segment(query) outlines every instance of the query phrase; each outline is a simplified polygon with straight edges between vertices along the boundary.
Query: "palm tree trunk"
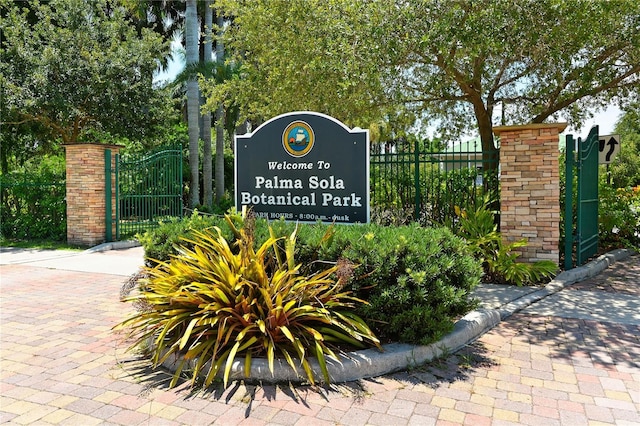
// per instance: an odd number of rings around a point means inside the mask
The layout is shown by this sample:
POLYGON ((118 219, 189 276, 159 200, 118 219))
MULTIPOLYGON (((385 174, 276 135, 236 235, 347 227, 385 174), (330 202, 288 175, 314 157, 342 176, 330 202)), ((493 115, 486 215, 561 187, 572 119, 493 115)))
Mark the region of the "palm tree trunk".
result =
MULTIPOLYGON (((187 83, 187 106, 188 124, 189 146, 190 188, 190 208, 196 207, 199 203, 200 196, 199 183, 199 108, 199 96, 198 83, 196 77, 191 77, 187 83)), ((198 24, 196 0, 187 0, 185 21, 185 27, 186 61, 187 65, 198 62, 199 28, 198 24)))
MULTIPOLYGON (((220 201, 224 195, 224 110, 222 102, 216 110, 216 161, 215 170, 216 192, 216 201, 220 202, 220 201)), ((224 61, 224 47, 221 36, 223 31, 224 19, 219 13, 216 20, 218 28, 219 36, 216 42, 216 60, 220 66, 224 61)))
MULTIPOLYGON (((203 129, 202 129, 204 145, 203 154, 203 196, 204 200, 203 204, 210 208, 213 204, 213 190, 212 179, 213 181, 212 170, 213 166, 212 161, 212 147, 211 124, 211 112, 208 111, 202 115, 203 117, 203 129)), ((204 4, 205 8, 205 23, 204 54, 204 62, 209 63, 212 58, 212 33, 213 11, 211 7, 211 0, 205 0, 204 4)), ((201 100, 204 104, 204 99, 202 96, 201 100)))

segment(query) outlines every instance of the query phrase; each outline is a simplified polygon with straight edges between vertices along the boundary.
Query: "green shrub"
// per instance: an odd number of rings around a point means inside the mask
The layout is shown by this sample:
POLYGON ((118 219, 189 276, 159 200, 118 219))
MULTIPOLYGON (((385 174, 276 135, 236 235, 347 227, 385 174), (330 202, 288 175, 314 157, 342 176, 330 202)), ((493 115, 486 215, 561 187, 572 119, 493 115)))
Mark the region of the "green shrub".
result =
POLYGON ((523 240, 509 244, 504 243, 495 223, 494 214, 484 205, 474 209, 462 210, 456 207, 456 213, 458 217, 458 235, 467 241, 471 250, 482 263, 485 273, 484 279, 489 282, 515 284, 519 286, 538 283, 545 279, 554 275, 557 270, 557 266, 554 262, 545 260, 532 263, 516 262, 520 254, 515 250, 528 244, 523 240))
POLYGON ((599 188, 599 245, 601 250, 609 250, 623 247, 636 250, 640 249, 640 187, 632 188, 613 188, 601 178, 599 188))
POLYGON ((4 238, 22 240, 41 240, 66 241, 66 204, 65 169, 64 158, 55 156, 47 156, 27 161, 20 169, 8 174, 0 174, 0 235, 4 238))
MULTIPOLYGON (((301 274, 308 276, 334 265, 342 258, 343 265, 353 265, 355 274, 345 282, 346 288, 354 292, 354 296, 370 303, 357 307, 356 313, 364 319, 381 340, 420 344, 427 344, 437 340, 453 328, 454 319, 474 308, 474 303, 468 298, 469 292, 480 282, 481 269, 479 264, 469 253, 463 240, 455 236, 447 228, 423 228, 415 224, 401 227, 384 227, 372 224, 354 225, 330 225, 317 223, 300 225, 297 234, 295 258, 301 265, 301 274)), ((163 229, 164 225, 147 233, 142 239, 147 255, 154 251, 156 259, 166 259, 176 253, 174 246, 163 245, 161 254, 151 245, 153 241, 163 241, 166 235, 173 235, 179 228, 174 222, 170 231, 163 229)), ((284 221, 276 221, 270 224, 274 237, 284 237, 291 234, 296 224, 284 221)), ((266 220, 256 219, 254 226, 255 241, 265 241, 270 236, 266 220)), ((190 232, 198 226, 209 227, 210 223, 189 218, 181 228, 190 232)), ((224 224, 220 226, 223 235, 228 236, 232 231, 224 224)))
POLYGON ((359 266, 350 282, 351 288, 357 296, 367 301, 369 305, 359 307, 358 313, 365 318, 381 339, 419 344, 427 344, 437 340, 451 330, 455 318, 474 307, 467 297, 470 290, 479 282, 480 267, 468 254, 464 242, 444 228, 423 228, 415 224, 402 227, 383 227, 375 225, 336 226, 332 241, 318 246, 318 231, 307 243, 311 247, 306 265, 318 260, 343 258, 359 266))
POLYGON ((161 222, 157 228, 149 230, 141 234, 136 235, 136 238, 144 248, 146 262, 148 266, 152 266, 160 262, 166 262, 170 260, 172 254, 177 254, 177 248, 179 244, 184 244, 183 238, 187 238, 191 237, 194 231, 200 231, 218 226, 227 230, 227 236, 232 237, 231 231, 223 225, 225 221, 222 216, 204 215, 200 215, 198 211, 194 211, 192 215, 181 219, 177 218, 172 218, 165 222, 161 222))
POLYGON ((347 275, 340 273, 340 263, 307 276, 300 273, 300 265, 295 263, 294 255, 296 238, 295 229, 287 238, 276 238, 273 234, 255 249, 251 225, 238 229, 228 217, 228 224, 236 239, 232 248, 219 229, 192 232, 193 236, 188 241, 193 248, 182 247, 171 261, 146 270, 151 278, 143 281, 141 294, 127 299, 138 303, 143 302, 147 308, 122 323, 119 327, 131 327, 137 344, 154 338, 153 359, 156 366, 171 356, 179 353, 183 356, 172 381, 173 387, 187 360, 196 359, 192 373, 194 382, 207 361, 211 361, 204 386, 209 385, 220 371, 224 372, 224 386, 227 386, 230 370, 238 354, 244 357, 245 373, 249 374, 252 356, 265 356, 272 372, 276 354, 283 357, 294 370, 299 362, 312 384, 315 379, 308 362, 309 356, 316 356, 326 382, 330 382, 325 356, 337 357, 333 350, 345 344, 356 347, 379 346, 379 342, 362 319, 353 313, 354 303, 363 302, 342 289, 347 275), (279 240, 283 242, 283 249, 277 246, 279 240))

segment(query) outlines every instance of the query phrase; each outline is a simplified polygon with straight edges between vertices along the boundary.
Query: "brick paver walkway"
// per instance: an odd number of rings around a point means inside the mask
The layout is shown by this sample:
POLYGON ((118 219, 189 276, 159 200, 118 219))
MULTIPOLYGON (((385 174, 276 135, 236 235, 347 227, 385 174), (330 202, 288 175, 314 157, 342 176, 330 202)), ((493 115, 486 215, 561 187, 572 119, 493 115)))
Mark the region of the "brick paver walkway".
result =
MULTIPOLYGON (((330 389, 283 385, 246 386, 238 382, 226 391, 218 388, 190 391, 187 384, 167 390, 169 375, 162 371, 148 371, 146 362, 135 354, 125 353, 126 346, 110 328, 132 312, 132 307, 119 302, 119 292, 124 280, 122 276, 64 271, 20 265, 3 265, 1 273, 0 335, 0 421, 4 424, 29 424, 204 425, 208 424, 279 425, 428 425, 432 424, 505 425, 509 424, 562 425, 614 424, 640 425, 640 326, 520 313, 511 317, 461 351, 422 368, 374 379, 334 386, 330 389)), ((565 291, 616 291, 637 296, 640 288, 640 255, 621 262, 602 274, 565 291)))

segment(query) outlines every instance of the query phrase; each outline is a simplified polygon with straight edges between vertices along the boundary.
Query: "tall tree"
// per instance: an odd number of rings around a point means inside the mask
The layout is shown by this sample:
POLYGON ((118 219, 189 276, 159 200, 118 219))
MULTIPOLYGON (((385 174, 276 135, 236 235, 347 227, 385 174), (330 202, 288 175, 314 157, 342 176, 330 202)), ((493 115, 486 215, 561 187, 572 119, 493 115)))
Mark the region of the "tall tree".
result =
POLYGON ((241 105, 244 116, 257 119, 296 109, 310 109, 331 114, 347 122, 367 125, 385 112, 403 106, 410 108, 429 125, 437 125, 446 138, 471 130, 479 131, 485 152, 496 148, 492 130, 495 124, 536 123, 562 116, 574 125, 609 103, 624 104, 638 95, 640 66, 640 2, 629 0, 607 2, 551 0, 530 1, 462 0, 441 1, 427 0, 375 0, 364 2, 357 0, 257 0, 250 2, 238 0, 219 0, 226 15, 234 16, 234 24, 227 33, 227 44, 242 60, 242 79, 229 82, 225 90, 211 91, 214 98, 231 97, 241 105))
POLYGON ((94 1, 53 0, 47 3, 33 2, 16 3, 4 1, 0 6, 3 19, 2 42, 0 49, 0 78, 2 90, 2 137, 20 126, 38 124, 40 135, 45 130, 50 138, 68 143, 90 140, 101 132, 130 137, 145 137, 163 118, 156 115, 165 100, 153 86, 152 79, 158 60, 169 49, 155 33, 144 29, 139 32, 129 24, 126 12, 117 2, 94 1))
MULTIPOLYGON (((144 27, 150 29, 162 37, 164 43, 169 43, 180 37, 181 29, 184 20, 185 6, 183 1, 161 0, 120 0, 121 2, 131 15, 133 24, 139 32, 142 32, 144 27)), ((160 65, 165 70, 171 55, 166 55, 160 59, 160 65)))
POLYGON ((373 3, 354 0, 341 1, 331 0, 257 0, 249 2, 237 0, 218 0, 216 4, 220 15, 230 17, 232 23, 225 31, 225 45, 230 56, 230 62, 240 65, 239 78, 232 78, 213 88, 214 82, 209 83, 210 107, 215 108, 220 100, 236 102, 240 110, 240 118, 259 122, 278 114, 295 110, 312 110, 332 115, 351 125, 365 126, 383 116, 388 103, 383 102, 384 86, 379 76, 379 65, 384 55, 379 41, 373 41, 381 16, 373 3))
POLYGON ((505 123, 540 123, 561 113, 573 123, 578 123, 594 111, 612 102, 625 102, 629 93, 637 93, 640 86, 640 5, 634 1, 596 2, 585 0, 542 0, 534 2, 505 2, 489 0, 443 2, 423 1, 386 5, 385 11, 396 16, 386 31, 392 47, 391 63, 396 71, 388 81, 394 85, 403 100, 426 114, 440 119, 441 129, 452 128, 463 131, 474 127, 479 131, 484 151, 495 149, 492 126, 503 119, 505 123))
MULTIPOLYGON (((199 117, 200 115, 198 82, 196 76, 191 76, 187 81, 187 105, 189 145, 190 186, 189 190, 190 194, 190 207, 196 207, 200 202, 199 177, 199 117)), ((187 0, 186 8, 185 25, 186 62, 187 66, 199 63, 199 30, 196 0, 187 0)))
MULTIPOLYGON (((213 176, 212 169, 213 165, 212 152, 211 118, 211 112, 205 109, 202 113, 203 130, 202 130, 204 146, 203 153, 203 195, 204 205, 209 206, 213 206, 213 189, 212 182, 213 176)), ((204 0, 204 37, 203 60, 205 68, 212 59, 213 29, 213 11, 210 0, 204 0)), ((203 96, 201 96, 202 105, 204 105, 205 101, 203 96)))
MULTIPOLYGON (((216 192, 216 201, 220 202, 224 194, 225 183, 224 178, 224 130, 225 116, 224 105, 221 101, 216 110, 215 116, 216 130, 216 163, 215 170, 216 192)), ((217 70, 221 70, 224 65, 225 54, 222 36, 224 23, 223 15, 217 14, 217 20, 218 36, 216 46, 216 54, 217 70)))

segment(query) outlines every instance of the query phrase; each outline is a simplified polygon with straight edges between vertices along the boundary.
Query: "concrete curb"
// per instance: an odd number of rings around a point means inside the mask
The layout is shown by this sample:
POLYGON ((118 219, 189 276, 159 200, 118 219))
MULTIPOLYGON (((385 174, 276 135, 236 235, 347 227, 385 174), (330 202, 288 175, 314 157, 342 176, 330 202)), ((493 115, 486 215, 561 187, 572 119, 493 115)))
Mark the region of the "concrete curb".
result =
POLYGON ((102 252, 111 250, 126 249, 141 246, 141 244, 136 240, 130 240, 126 241, 120 241, 103 243, 99 245, 89 248, 82 253, 91 253, 102 252))
POLYGON ((575 283, 597 275, 618 261, 625 259, 633 253, 629 250, 623 249, 617 249, 600 256, 592 261, 580 267, 564 271, 551 281, 542 289, 526 295, 502 306, 499 310, 501 321, 532 304, 560 291, 570 285, 575 283))
MULTIPOLYGON (((543 288, 514 300, 497 309, 483 309, 472 311, 455 323, 454 330, 437 342, 424 346, 394 343, 383 346, 383 353, 374 348, 341 354, 341 360, 327 359, 327 367, 332 383, 345 382, 380 376, 424 364, 445 354, 455 352, 473 341, 513 314, 538 301, 565 288, 574 283, 595 276, 613 264, 630 256, 632 252, 625 249, 618 249, 603 255, 583 266, 561 273, 543 288)), ((244 359, 235 361, 231 367, 230 379, 240 379, 269 382, 302 382, 307 380, 301 367, 296 372, 283 360, 275 360, 273 375, 269 369, 267 359, 253 358, 249 378, 244 375, 244 359)), ((171 357, 162 364, 173 372, 181 361, 180 357, 171 357)), ((321 370, 316 360, 312 358, 309 362, 316 378, 321 381, 322 375, 321 370)), ((191 359, 190 368, 196 362, 191 359)), ((208 371, 209 363, 202 371, 208 371)))

